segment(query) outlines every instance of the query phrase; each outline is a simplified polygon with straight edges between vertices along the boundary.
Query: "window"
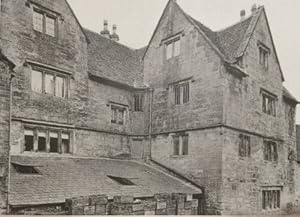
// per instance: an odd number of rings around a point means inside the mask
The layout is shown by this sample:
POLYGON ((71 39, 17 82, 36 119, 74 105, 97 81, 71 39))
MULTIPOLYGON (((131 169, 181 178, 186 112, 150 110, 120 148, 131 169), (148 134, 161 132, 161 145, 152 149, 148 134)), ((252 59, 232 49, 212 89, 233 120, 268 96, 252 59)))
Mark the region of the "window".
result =
POLYGON ((49 74, 45 73, 45 93, 49 94, 54 95, 54 76, 51 74, 49 74))
POLYGON ((263 66, 266 69, 268 69, 268 60, 270 52, 270 50, 266 45, 259 41, 258 43, 259 57, 259 64, 263 66))
POLYGON ((55 87, 56 92, 55 95, 62 98, 66 98, 67 94, 67 82, 66 78, 58 76, 56 76, 56 89, 55 87))
POLYGON ((42 72, 34 70, 32 70, 31 75, 31 84, 32 90, 36 92, 41 93, 43 92, 43 76, 42 72))
POLYGON ((37 12, 39 11, 34 10, 33 15, 33 24, 34 30, 41 32, 43 32, 43 17, 44 17, 43 13, 37 12))
POLYGON ((268 58, 269 54, 267 50, 262 47, 259 47, 259 61, 262 66, 267 69, 268 67, 268 58))
POLYGON ((263 210, 269 210, 276 209, 280 208, 280 190, 263 190, 262 193, 262 206, 263 210))
POLYGON ((59 142, 58 137, 58 133, 54 132, 50 132, 49 134, 50 144, 50 152, 53 153, 57 153, 59 152, 58 147, 59 147, 58 140, 59 142))
POLYGON ((173 138, 173 155, 176 156, 184 155, 188 155, 188 150, 189 136, 187 135, 174 135, 173 138))
POLYGON ((38 132, 38 151, 40 152, 44 152, 48 151, 46 149, 46 132, 38 132))
POLYGON ((125 113, 126 109, 124 107, 120 107, 113 105, 111 105, 111 123, 119 124, 120 125, 124 125, 125 123, 125 113))
POLYGON ((140 94, 142 93, 138 94, 135 94, 134 99, 134 111, 142 112, 143 110, 143 106, 144 94, 140 94))
POLYGON ((116 182, 121 185, 123 185, 130 186, 135 185, 132 181, 126 178, 119 177, 113 176, 108 175, 107 177, 108 177, 116 182))
POLYGON ((249 136, 244 135, 240 135, 239 140, 240 138, 239 145, 239 156, 242 157, 250 157, 251 155, 250 138, 249 136))
POLYGON ((55 37, 57 28, 56 16, 48 14, 47 12, 35 8, 33 11, 33 29, 37 31, 53 37, 55 37))
POLYGON ((26 174, 40 174, 38 170, 35 167, 31 166, 27 166, 23 165, 13 164, 15 169, 16 169, 17 173, 26 174))
POLYGON ((189 95, 190 93, 189 82, 182 82, 184 83, 179 83, 174 85, 174 93, 175 101, 175 105, 185 104, 189 102, 189 95))
POLYGON ((25 140, 24 151, 28 151, 30 152, 34 150, 34 131, 32 130, 25 130, 24 135, 25 133, 25 138, 24 138, 25 140))
POLYGON ((39 93, 43 93, 63 98, 67 98, 68 92, 68 84, 69 76, 65 75, 66 76, 63 76, 59 73, 53 72, 49 73, 48 70, 42 70, 38 69, 38 70, 33 69, 31 73, 31 87, 33 91, 39 93))
POLYGON ((268 161, 277 161, 278 157, 277 148, 277 144, 275 142, 271 141, 264 141, 264 159, 268 161))
POLYGON ((262 109, 264 113, 274 116, 276 116, 276 97, 272 95, 265 92, 263 92, 262 95, 262 109))
POLYGON ((62 139, 62 152, 65 153, 70 153, 70 141, 69 134, 67 133, 62 133, 61 137, 62 139))
POLYGON ((177 39, 174 39, 170 41, 166 42, 166 58, 167 60, 180 55, 180 38, 175 38, 177 39))
POLYGON ((24 132, 24 152, 34 152, 32 151, 39 152, 62 153, 70 153, 70 133, 53 130, 42 129, 42 130, 35 128, 37 129, 25 129, 24 132), (37 147, 34 147, 35 142, 37 145, 37 147))

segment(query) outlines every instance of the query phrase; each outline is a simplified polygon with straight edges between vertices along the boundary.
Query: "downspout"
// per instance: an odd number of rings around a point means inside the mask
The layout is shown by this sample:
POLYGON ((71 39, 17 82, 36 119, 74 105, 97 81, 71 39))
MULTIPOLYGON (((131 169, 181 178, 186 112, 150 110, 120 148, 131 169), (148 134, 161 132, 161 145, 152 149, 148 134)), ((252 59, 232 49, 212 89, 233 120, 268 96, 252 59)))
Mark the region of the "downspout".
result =
POLYGON ((149 90, 149 118, 149 130, 148 134, 149 144, 149 155, 148 157, 150 161, 152 157, 152 111, 153 99, 153 95, 154 89, 152 88, 150 89, 149 90))
POLYGON ((11 213, 10 212, 9 200, 10 186, 11 172, 10 174, 11 168, 11 157, 10 153, 11 145, 12 135, 11 137, 12 119, 12 83, 13 79, 15 76, 16 75, 12 73, 10 76, 9 81, 9 117, 9 132, 8 149, 8 169, 7 186, 7 214, 11 213))

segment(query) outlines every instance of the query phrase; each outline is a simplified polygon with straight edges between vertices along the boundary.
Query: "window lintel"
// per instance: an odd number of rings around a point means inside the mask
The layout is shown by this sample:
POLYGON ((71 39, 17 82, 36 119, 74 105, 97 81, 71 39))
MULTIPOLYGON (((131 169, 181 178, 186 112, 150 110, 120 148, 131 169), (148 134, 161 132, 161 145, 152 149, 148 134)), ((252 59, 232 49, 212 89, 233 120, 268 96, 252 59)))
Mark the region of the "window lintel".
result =
POLYGON ((261 88, 260 91, 261 94, 264 94, 277 100, 278 98, 278 96, 263 88, 261 88))
POLYGON ((181 37, 184 36, 184 32, 183 30, 181 31, 176 33, 161 40, 161 44, 169 44, 175 41, 180 40, 181 37))
POLYGON ((257 45, 258 47, 263 49, 270 54, 271 51, 269 47, 264 44, 263 42, 259 41, 258 40, 257 45))

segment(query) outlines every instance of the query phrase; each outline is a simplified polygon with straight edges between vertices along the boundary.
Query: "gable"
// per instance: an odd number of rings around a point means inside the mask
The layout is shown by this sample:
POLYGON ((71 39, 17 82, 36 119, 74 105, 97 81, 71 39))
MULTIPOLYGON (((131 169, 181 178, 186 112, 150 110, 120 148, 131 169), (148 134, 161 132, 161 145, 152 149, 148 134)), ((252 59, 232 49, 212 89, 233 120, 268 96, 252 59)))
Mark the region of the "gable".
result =
POLYGON ((245 47, 241 46, 240 52, 239 56, 243 56, 247 51, 249 48, 249 43, 251 42, 253 47, 254 45, 258 43, 262 43, 267 46, 270 50, 270 58, 271 62, 269 64, 274 66, 275 64, 276 71, 278 71, 280 75, 281 79, 281 81, 284 81, 284 76, 282 70, 277 53, 273 38, 271 31, 266 13, 264 7, 261 7, 261 8, 257 10, 261 10, 261 11, 258 15, 255 21, 252 25, 247 34, 248 40, 244 46, 245 47))

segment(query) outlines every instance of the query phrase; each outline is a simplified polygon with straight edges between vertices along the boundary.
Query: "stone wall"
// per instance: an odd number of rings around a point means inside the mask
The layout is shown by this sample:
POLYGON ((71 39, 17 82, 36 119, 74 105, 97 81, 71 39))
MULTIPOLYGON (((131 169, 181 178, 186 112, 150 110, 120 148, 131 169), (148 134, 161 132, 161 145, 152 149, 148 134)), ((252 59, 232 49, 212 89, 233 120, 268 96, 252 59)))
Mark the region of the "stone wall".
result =
POLYGON ((4 214, 2 213, 5 212, 7 197, 7 193, 6 195, 7 189, 8 160, 9 150, 9 109, 10 89, 9 85, 10 81, 10 69, 7 61, 2 58, 2 55, 0 58, 0 214, 4 214))
POLYGON ((111 202, 106 195, 102 195, 85 197, 74 198, 66 200, 66 214, 75 215, 197 215, 198 211, 198 199, 192 199, 192 195, 188 196, 184 194, 158 194, 151 198, 143 199, 135 199, 131 196, 115 196, 111 202))
POLYGON ((154 134, 164 132, 170 132, 183 129, 195 129, 222 123, 223 103, 223 81, 220 69, 221 61, 219 57, 211 47, 203 36, 186 18, 178 6, 171 1, 162 18, 154 35, 150 44, 144 60, 144 73, 145 83, 150 85, 151 88, 154 88, 152 112, 152 131, 154 134), (190 98, 189 103, 179 105, 175 105, 174 89, 172 84, 190 78, 190 98), (165 40, 175 35, 180 37, 180 55, 170 59, 166 60, 166 49, 165 40))
POLYGON ((206 209, 208 214, 215 214, 219 213, 221 209, 220 205, 221 197, 220 190, 221 186, 222 152, 222 147, 223 141, 221 128, 217 128, 213 129, 209 129, 196 131, 185 131, 185 133, 189 135, 189 146, 188 155, 184 156, 173 156, 173 142, 171 134, 158 135, 152 139, 151 155, 151 159, 160 164, 165 166, 174 171, 193 181, 199 185, 205 188, 206 209))

